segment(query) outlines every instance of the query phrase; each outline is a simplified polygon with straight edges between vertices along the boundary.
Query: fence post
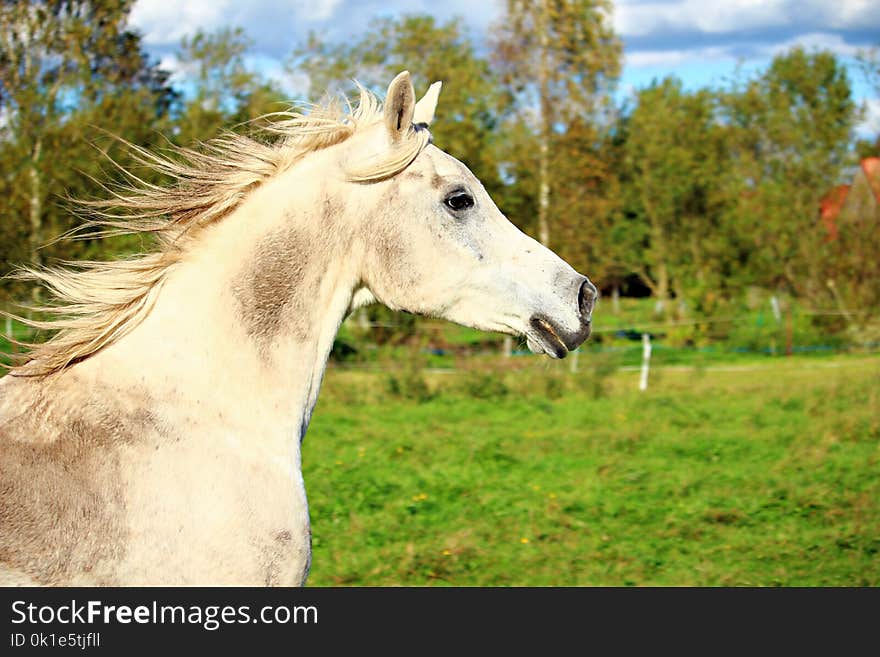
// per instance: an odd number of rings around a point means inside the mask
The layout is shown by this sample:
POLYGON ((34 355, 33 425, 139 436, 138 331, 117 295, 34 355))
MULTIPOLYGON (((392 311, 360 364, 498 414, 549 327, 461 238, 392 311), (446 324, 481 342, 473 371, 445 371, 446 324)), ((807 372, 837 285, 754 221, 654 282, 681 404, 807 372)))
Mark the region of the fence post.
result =
POLYGON ((793 311, 792 304, 789 304, 787 315, 786 330, 786 356, 791 356, 793 352, 793 317, 792 319, 793 311))
POLYGON ((357 311, 356 318, 355 317, 358 328, 365 333, 371 328, 367 311, 366 307, 362 307, 357 311))
POLYGON ((648 384, 649 365, 652 348, 649 333, 642 333, 643 355, 639 387, 640 391, 646 391, 648 384))
POLYGON ((571 354, 570 365, 570 371, 573 375, 578 372, 578 365, 580 349, 578 348, 571 354))
POLYGON ((14 341, 13 326, 12 319, 9 315, 5 315, 5 335, 10 345, 10 352, 13 354, 18 354, 19 350, 18 344, 14 341))
POLYGON ((782 317, 781 310, 778 298, 776 295, 771 295, 770 300, 771 308, 775 319, 777 323, 781 323, 782 317))

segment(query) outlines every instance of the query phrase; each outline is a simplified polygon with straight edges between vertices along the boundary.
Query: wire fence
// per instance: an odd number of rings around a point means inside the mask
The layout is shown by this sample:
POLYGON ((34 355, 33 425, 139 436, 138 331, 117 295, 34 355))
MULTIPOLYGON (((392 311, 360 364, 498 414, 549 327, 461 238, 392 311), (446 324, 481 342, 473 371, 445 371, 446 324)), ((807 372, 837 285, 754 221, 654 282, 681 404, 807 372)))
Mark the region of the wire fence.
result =
MULTIPOLYGON (((610 320, 617 325, 594 325, 592 339, 575 352, 572 370, 577 371, 577 360, 580 353, 604 355, 612 359, 616 367, 623 369, 641 367, 643 335, 650 336, 653 361, 660 366, 675 366, 701 360, 734 359, 741 356, 820 355, 851 352, 874 353, 880 351, 880 341, 871 339, 859 340, 837 338, 825 343, 817 341, 815 333, 804 340, 792 327, 793 316, 799 319, 821 317, 847 317, 851 314, 844 310, 800 310, 782 313, 775 304, 769 318, 760 312, 712 317, 700 317, 662 321, 628 321, 620 316, 610 315, 610 320), (710 328, 720 325, 731 327, 752 327, 752 333, 744 337, 740 334, 737 339, 705 337, 705 344, 688 344, 666 338, 670 332, 690 327, 710 328)), ((333 350, 333 366, 362 370, 388 370, 389 361, 406 358, 408 354, 386 350, 380 357, 363 357, 372 347, 381 350, 370 338, 371 331, 412 331, 416 338, 423 337, 420 353, 436 359, 424 366, 435 371, 448 371, 457 367, 455 359, 470 356, 496 356, 518 358, 533 356, 524 343, 496 334, 485 335, 478 343, 466 342, 451 344, 442 337, 450 331, 450 323, 441 320, 419 319, 416 324, 390 321, 369 321, 363 315, 350 317, 346 323, 359 334, 354 346, 343 343, 333 350)), ((3 335, 8 340, 0 340, 0 345, 7 354, 19 352, 16 341, 30 341, 40 338, 30 328, 5 315, 2 320, 3 335)))

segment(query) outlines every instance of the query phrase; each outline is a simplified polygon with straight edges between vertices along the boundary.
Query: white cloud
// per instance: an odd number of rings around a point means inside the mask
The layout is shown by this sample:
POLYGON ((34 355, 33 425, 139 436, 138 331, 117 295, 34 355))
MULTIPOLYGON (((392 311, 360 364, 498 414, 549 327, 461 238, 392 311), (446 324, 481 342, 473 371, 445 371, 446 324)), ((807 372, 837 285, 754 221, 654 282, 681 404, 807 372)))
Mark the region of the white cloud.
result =
POLYGON ((841 29, 855 28, 859 29, 880 27, 880 8, 875 0, 839 0, 835 2, 823 3, 828 7, 827 15, 830 27, 841 29))
POLYGON ((192 62, 181 62, 176 55, 170 53, 164 54, 160 57, 159 62, 160 67, 171 74, 170 81, 174 84, 178 84, 186 80, 191 74, 195 73, 195 68, 192 62))
POLYGON ((638 68, 659 67, 673 68, 687 62, 697 60, 706 62, 711 61, 735 61, 736 57, 730 54, 727 49, 711 47, 681 50, 655 50, 638 51, 625 53, 625 65, 638 68))
POLYGON ((225 24, 230 13, 229 9, 233 4, 232 0, 189 0, 174 2, 166 0, 138 0, 133 7, 130 17, 131 25, 143 33, 145 44, 152 46, 178 44, 183 36, 191 34, 200 28, 210 30, 225 24))
POLYGON ((742 59, 749 60, 765 60, 799 45, 808 51, 817 50, 827 50, 844 57, 854 57, 860 48, 846 42, 840 35, 824 33, 811 33, 802 35, 781 42, 751 47, 748 57, 743 56, 739 45, 662 50, 639 50, 624 53, 626 66, 639 67, 664 67, 673 68, 689 62, 721 62, 732 63, 742 59))
POLYGON ((806 51, 819 50, 828 50, 838 55, 846 57, 852 57, 856 55, 859 49, 857 46, 847 43, 841 35, 818 32, 801 35, 783 42, 760 48, 759 52, 770 56, 774 56, 797 46, 803 47, 806 51))
POLYGON ((880 98, 869 98, 864 100, 865 115, 863 120, 856 128, 856 133, 861 137, 867 139, 873 139, 880 135, 880 98))
POLYGON ((708 2, 704 0, 680 0, 644 2, 622 0, 615 4, 614 26, 623 37, 648 37, 666 32, 710 34, 731 34, 740 32, 791 28, 851 30, 862 30, 880 27, 880 11, 875 0, 731 0, 708 2))
POLYGON ((296 7, 308 20, 315 21, 322 21, 331 18, 342 3, 342 0, 301 0, 294 3, 296 7))
POLYGON ((276 58, 263 55, 246 56, 245 63, 249 69, 258 71, 268 79, 276 83, 286 95, 286 100, 292 102, 309 96, 309 80, 307 75, 301 72, 290 72, 285 69, 284 63, 276 58))
POLYGON ((243 27, 257 43, 268 32, 274 40, 281 32, 293 33, 297 25, 305 26, 331 19, 340 7, 344 0, 251 0, 247 2, 232 0, 181 0, 177 2, 166 0, 137 0, 132 10, 130 20, 132 25, 144 34, 145 43, 151 46, 176 46, 184 36, 193 34, 198 30, 210 31, 223 27, 243 27))
POLYGON ((633 4, 622 2, 617 4, 614 19, 615 29, 623 36, 645 36, 662 31, 693 31, 713 33, 726 32, 784 24, 786 18, 782 0, 729 0, 725 2, 713 2, 709 6, 705 0, 681 0, 677 2, 657 2, 633 4))

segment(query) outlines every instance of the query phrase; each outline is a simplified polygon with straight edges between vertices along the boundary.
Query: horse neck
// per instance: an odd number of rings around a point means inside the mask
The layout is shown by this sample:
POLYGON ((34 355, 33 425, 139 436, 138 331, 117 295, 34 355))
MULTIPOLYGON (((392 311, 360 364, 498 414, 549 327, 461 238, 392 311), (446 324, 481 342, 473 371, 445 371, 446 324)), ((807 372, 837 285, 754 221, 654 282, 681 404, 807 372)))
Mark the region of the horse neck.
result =
MULTIPOLYGON (((129 335, 81 365, 90 365, 93 372, 110 371, 114 377, 126 378, 202 419, 212 417, 246 431, 256 421, 276 432, 301 438, 310 418, 336 332, 350 304, 358 275, 354 241, 345 231, 341 207, 325 194, 301 195, 296 202, 279 203, 277 189, 261 189, 233 214, 207 229, 169 275, 150 314, 129 335)), ((298 197, 288 191, 284 198, 298 197)))

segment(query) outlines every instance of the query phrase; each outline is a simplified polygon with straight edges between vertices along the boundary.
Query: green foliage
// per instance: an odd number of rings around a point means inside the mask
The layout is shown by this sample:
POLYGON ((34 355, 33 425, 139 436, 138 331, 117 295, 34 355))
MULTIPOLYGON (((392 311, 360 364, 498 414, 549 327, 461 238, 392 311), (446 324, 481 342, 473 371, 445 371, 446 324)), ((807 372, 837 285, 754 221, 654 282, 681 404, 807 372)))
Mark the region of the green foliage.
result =
MULTIPOLYGON (((419 91, 438 78, 445 83, 432 133, 437 144, 468 164, 515 224, 540 238, 544 232, 552 249, 607 290, 640 280, 661 303, 659 315, 646 321, 714 317, 734 313, 750 287, 793 296, 808 309, 838 312, 841 318, 822 327, 866 343, 878 337, 880 239, 877 206, 868 182, 856 173, 854 153, 879 154, 870 141, 853 144, 853 128, 860 116, 843 63, 830 52, 795 48, 776 56, 767 68, 716 89, 687 90, 673 77, 638 90, 631 104, 614 109, 611 95, 620 72, 621 48, 605 0, 530 3, 507 1, 503 20, 491 28, 488 51, 478 47, 459 19, 442 22, 424 14, 376 19, 362 38, 337 45, 314 35, 294 49, 287 72, 309 80, 312 95, 353 91, 352 77, 380 93, 396 72, 410 68, 419 91), (832 240, 818 218, 819 200, 838 183, 852 184, 849 200, 837 219, 839 238, 832 240)), ((163 138, 185 146, 284 107, 278 85, 247 64, 254 41, 238 27, 184 38, 178 53, 180 84, 172 88, 168 74, 145 56, 139 36, 128 28, 130 0, 3 3, 0 24, 8 37, 0 46, 0 253, 4 275, 14 264, 69 259, 100 259, 149 249, 151 242, 138 237, 48 243, 80 223, 67 199, 107 197, 105 186, 122 178, 102 153, 156 185, 170 182, 134 164, 124 146, 107 132, 149 149, 161 148, 163 138)), ((371 360, 375 353, 363 344, 398 348, 421 336, 421 319, 375 306, 364 310, 364 327, 352 329, 347 360, 371 360)), ((702 347, 716 339, 699 328, 668 328, 674 342, 702 347)), ((870 86, 879 87, 876 49, 859 54, 861 71, 870 86)), ((0 290, 1 301, 23 300, 33 292, 5 279, 0 290)))
POLYGON ((408 353, 393 372, 386 377, 386 391, 392 397, 398 399, 412 400, 422 403, 427 402, 436 397, 438 393, 430 387, 424 373, 426 361, 421 347, 418 342, 412 342, 409 347, 408 353))
POLYGON ((538 384, 543 383, 543 392, 547 399, 555 401, 562 397, 565 391, 566 385, 565 375, 555 371, 546 373, 541 377, 536 377, 538 384))
POLYGON ((461 380, 459 389, 462 394, 468 397, 479 399, 500 399, 505 397, 510 393, 510 389, 504 381, 503 374, 496 371, 470 371, 461 375, 461 380))
POLYGON ((533 2, 522 0, 507 0, 505 13, 493 30, 493 58, 501 73, 503 82, 516 103, 540 103, 542 120, 567 125, 575 118, 594 120, 597 112, 607 109, 621 69, 622 43, 611 26, 612 4, 606 0, 569 0, 533 2))
POLYGON ((823 275, 814 256, 823 236, 817 222, 819 201, 842 177, 844 167, 850 163, 848 151, 857 115, 846 70, 833 54, 826 51, 812 53, 796 48, 774 58, 768 70, 753 79, 738 83, 722 97, 723 116, 729 127, 729 146, 733 167, 728 192, 730 196, 729 219, 739 234, 744 268, 753 283, 770 288, 782 288, 806 298, 824 288, 823 275))
MULTIPOLYGON (((0 30, 5 35, 0 46, 0 111, 5 118, 0 133, 0 213, 3 237, 0 241, 0 257, 5 275, 12 263, 39 262, 52 258, 90 257, 107 246, 88 241, 58 243, 43 249, 45 243, 77 225, 64 200, 69 197, 92 197, 98 188, 92 178, 106 179, 94 148, 128 164, 120 145, 102 137, 101 129, 147 147, 158 139, 154 131, 164 126, 176 94, 168 85, 168 74, 149 62, 142 50, 139 36, 126 28, 130 1, 97 2, 82 0, 51 2, 32 0, 28 2, 4 3, 0 7, 0 30)), ((19 297, 25 292, 7 283, 5 293, 19 297)), ((121 242, 110 248, 131 248, 131 242, 121 242)))
POLYGON ((388 375, 386 383, 386 388, 389 395, 394 398, 412 400, 420 402, 428 402, 436 396, 427 383, 425 378, 420 370, 415 368, 405 368, 400 372, 388 375))
MULTIPOLYGON (((880 47, 860 50, 857 55, 860 72, 868 86, 873 92, 875 100, 880 97, 880 47)), ((873 138, 859 140, 856 144, 856 150, 860 158, 871 157, 880 157, 880 124, 875 123, 873 127, 876 131, 873 138)), ((862 108, 863 114, 869 113, 869 108, 864 104, 862 108)))
POLYGON ((472 41, 462 29, 462 22, 454 19, 439 25, 433 17, 425 15, 410 15, 397 18, 375 18, 362 38, 349 43, 328 44, 312 33, 306 44, 296 49, 288 62, 289 71, 307 74, 313 96, 352 92, 352 79, 380 94, 384 93, 387 83, 400 71, 409 69, 418 93, 424 92, 430 83, 442 79, 444 86, 435 121, 431 128, 434 142, 469 166, 492 194, 499 187, 499 175, 492 151, 492 142, 497 136, 497 116, 501 93, 496 76, 486 60, 478 55, 472 41))
POLYGON ((247 67, 244 56, 253 44, 241 28, 224 28, 212 33, 198 32, 190 38, 186 36, 182 41, 178 59, 194 71, 188 78, 189 94, 176 118, 175 127, 177 141, 184 145, 216 136, 224 129, 252 120, 271 112, 287 109, 286 104, 279 102, 283 95, 276 85, 247 67))
POLYGON ((723 205, 723 194, 729 166, 725 159, 722 128, 717 124, 715 98, 707 89, 687 94, 675 77, 666 79, 638 92, 636 106, 628 120, 628 137, 624 145, 626 180, 631 195, 633 215, 642 217, 645 223, 642 248, 629 252, 627 265, 631 271, 637 271, 668 311, 673 288, 681 299, 688 299, 700 309, 711 304, 713 295, 719 295, 725 284, 726 262, 733 256, 719 210, 723 205))
POLYGON ((617 365, 614 358, 609 354, 600 354, 591 355, 584 365, 585 375, 589 383, 589 390, 591 391, 593 398, 599 398, 604 396, 608 393, 610 380, 617 370, 617 365))
POLYGON ((502 128, 506 137, 498 146, 498 163, 508 184, 496 200, 515 224, 561 254, 578 269, 591 271, 593 276, 606 275, 614 266, 615 251, 604 237, 617 195, 616 176, 609 164, 608 139, 612 93, 620 73, 622 46, 611 25, 611 3, 604 0, 567 0, 559 2, 526 2, 510 0, 491 34, 492 62, 498 71, 507 102, 502 128))
MULTIPOLYGON (((841 244, 824 247, 825 234, 818 220, 820 200, 844 176, 851 161, 852 132, 858 116, 845 68, 832 53, 819 51, 811 53, 796 48, 775 57, 767 70, 746 79, 735 80, 727 89, 684 91, 679 81, 670 77, 638 92, 633 110, 621 120, 617 146, 624 156, 620 170, 623 205, 609 233, 626 245, 623 271, 636 272, 663 304, 664 314, 716 315, 737 302, 750 284, 791 293, 818 309, 829 310, 841 304, 828 289, 828 275, 846 260, 841 244), (816 257, 823 252, 835 251, 829 258, 816 257)), ((848 235, 862 246, 850 251, 848 273, 838 278, 847 282, 871 279, 877 251, 870 212, 859 210, 848 235)), ((867 294, 849 295, 847 309, 859 306, 875 314, 880 304, 867 294)))

